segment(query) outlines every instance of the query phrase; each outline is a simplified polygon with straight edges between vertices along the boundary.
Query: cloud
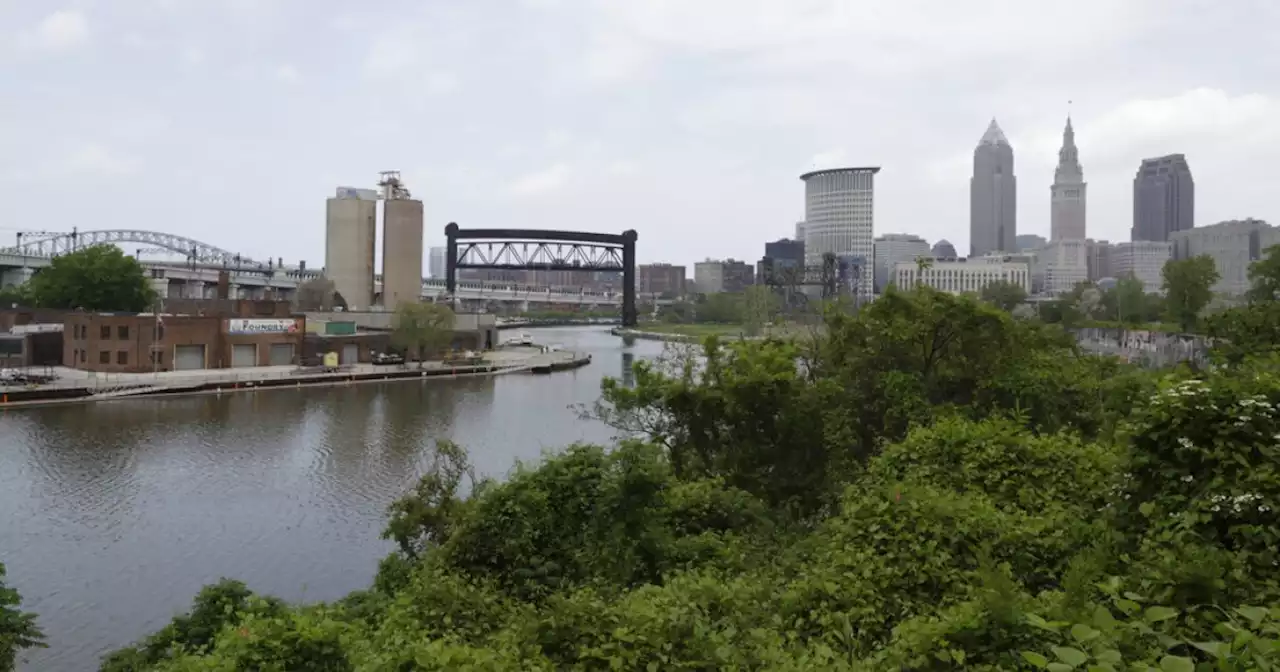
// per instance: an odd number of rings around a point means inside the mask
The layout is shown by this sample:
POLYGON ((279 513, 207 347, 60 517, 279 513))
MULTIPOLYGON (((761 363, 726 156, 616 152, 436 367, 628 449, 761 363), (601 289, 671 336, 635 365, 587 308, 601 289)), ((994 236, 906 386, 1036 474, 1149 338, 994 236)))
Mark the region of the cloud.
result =
POLYGON ((277 67, 274 73, 276 78, 280 81, 288 83, 292 83, 299 80, 300 74, 297 68, 291 64, 282 64, 277 67))
POLYGON ((25 42, 28 47, 50 51, 63 51, 81 47, 90 41, 90 30, 87 16, 79 10, 66 9, 56 11, 46 16, 26 38, 25 42))
POLYGON ((118 154, 101 144, 90 142, 70 152, 54 164, 47 167, 49 172, 58 175, 103 178, 108 178, 132 175, 138 171, 140 164, 138 160, 118 154))
POLYGON ((181 50, 181 58, 183 62, 189 65, 199 65, 204 63, 207 58, 205 51, 198 46, 188 45, 181 50))
POLYGON ((571 172, 569 166, 564 163, 556 163, 546 168, 521 176, 510 185, 509 192, 513 195, 519 197, 527 197, 536 196, 559 190, 565 186, 569 180, 571 172))

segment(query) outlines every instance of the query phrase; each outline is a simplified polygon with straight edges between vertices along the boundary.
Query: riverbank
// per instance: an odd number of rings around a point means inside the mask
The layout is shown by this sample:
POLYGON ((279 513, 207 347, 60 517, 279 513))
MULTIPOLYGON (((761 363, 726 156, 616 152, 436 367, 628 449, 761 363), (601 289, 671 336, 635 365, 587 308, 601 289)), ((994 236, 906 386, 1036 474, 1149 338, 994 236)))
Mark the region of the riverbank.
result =
POLYGON ((320 371, 289 366, 161 372, 149 374, 126 374, 96 375, 72 369, 59 369, 57 383, 42 386, 0 388, 0 409, 56 404, 96 402, 124 398, 154 397, 206 393, 225 393, 289 387, 300 387, 433 378, 452 378, 499 375, 523 372, 545 374, 578 368, 590 364, 591 356, 567 351, 543 351, 540 347, 510 348, 485 354, 483 363, 459 366, 430 361, 423 365, 379 366, 368 364, 349 365, 336 371, 320 371))
POLYGON ((747 336, 743 325, 703 324, 652 324, 634 328, 617 327, 611 330, 612 335, 649 340, 683 343, 702 343, 708 336, 715 336, 722 340, 761 340, 768 338, 791 340, 799 339, 808 333, 803 325, 788 325, 767 327, 765 335, 747 336))

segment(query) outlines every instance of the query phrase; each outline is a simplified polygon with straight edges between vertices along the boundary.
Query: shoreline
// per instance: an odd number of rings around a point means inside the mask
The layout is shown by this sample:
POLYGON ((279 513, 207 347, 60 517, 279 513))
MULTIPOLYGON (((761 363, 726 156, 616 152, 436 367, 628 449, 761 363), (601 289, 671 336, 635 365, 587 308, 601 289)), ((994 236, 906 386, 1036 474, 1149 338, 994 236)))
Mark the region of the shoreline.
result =
POLYGON ((545 374, 576 369, 591 364, 591 354, 561 352, 532 354, 524 359, 508 362, 487 362, 482 365, 446 368, 438 365, 430 368, 394 368, 273 376, 265 372, 256 377, 251 373, 230 381, 217 379, 226 375, 226 370, 212 369, 196 373, 193 377, 205 376, 215 379, 167 385, 141 379, 129 386, 106 392, 97 392, 88 387, 64 387, 44 389, 18 389, 1 393, 0 410, 71 404, 100 403, 118 400, 160 399, 194 395, 236 393, 249 391, 344 385, 367 383, 492 376, 520 373, 545 374), (10 400, 16 393, 28 398, 10 400))

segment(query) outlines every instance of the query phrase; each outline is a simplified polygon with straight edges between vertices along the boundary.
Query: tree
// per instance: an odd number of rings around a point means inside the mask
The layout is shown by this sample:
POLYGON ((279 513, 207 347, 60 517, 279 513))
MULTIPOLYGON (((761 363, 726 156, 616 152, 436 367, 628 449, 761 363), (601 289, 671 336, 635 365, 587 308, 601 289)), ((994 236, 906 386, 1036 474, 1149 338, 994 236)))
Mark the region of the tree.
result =
POLYGON ((456 315, 446 304, 426 303, 407 303, 400 306, 396 313, 395 325, 392 332, 392 343, 396 347, 404 350, 417 357, 420 367, 425 359, 442 351, 452 342, 456 315))
POLYGON ((140 262, 113 245, 94 245, 52 259, 50 265, 35 275, 29 283, 31 295, 38 306, 46 308, 98 311, 141 312, 152 309, 157 299, 157 294, 140 262))
POLYGON ((6 309, 15 306, 28 306, 33 303, 29 283, 16 286, 7 286, 0 290, 0 309, 6 309))
POLYGON ((340 305, 345 308, 345 304, 337 293, 333 281, 321 275, 297 286, 295 302, 297 310, 304 312, 327 312, 340 305))
POLYGON ((16 590, 7 587, 4 582, 5 572, 5 565, 0 562, 0 672, 11 672, 15 667, 18 653, 24 649, 45 647, 42 633, 35 622, 35 615, 19 611, 20 597, 16 590))
POLYGON ((1153 314, 1153 305, 1158 312, 1155 301, 1146 294, 1143 283, 1134 277, 1125 277, 1118 280, 1115 286, 1105 292, 1102 298, 1102 304, 1108 319, 1127 324, 1139 324, 1159 318, 1153 314))
POLYGON ((1272 302, 1280 300, 1280 245, 1275 245, 1266 249, 1263 257, 1250 265, 1248 276, 1251 282, 1251 287, 1247 294, 1247 298, 1252 302, 1272 302))
POLYGON ((778 298, 768 287, 761 285, 754 285, 747 288, 744 296, 743 315, 744 330, 747 336, 758 336, 762 329, 773 321, 777 310, 778 298))
POLYGON ((983 287, 980 296, 983 301, 1010 312, 1019 305, 1027 300, 1027 292, 1022 285, 1006 281, 996 281, 983 287))
POLYGON ((1192 331, 1197 325, 1200 311, 1212 300, 1212 286, 1220 277, 1210 256, 1202 256, 1167 262, 1161 273, 1164 280, 1163 287, 1166 293, 1166 312, 1169 320, 1177 323, 1183 331, 1192 331))

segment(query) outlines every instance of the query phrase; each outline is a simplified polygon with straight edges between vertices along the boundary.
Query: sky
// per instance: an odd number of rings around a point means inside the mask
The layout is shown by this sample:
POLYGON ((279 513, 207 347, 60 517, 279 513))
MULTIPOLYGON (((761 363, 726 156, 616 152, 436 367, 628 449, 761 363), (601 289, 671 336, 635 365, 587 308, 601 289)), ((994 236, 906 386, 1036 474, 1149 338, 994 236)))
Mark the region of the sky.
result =
POLYGON ((1196 182, 1197 225, 1252 216, 1280 224, 1280 3, 1275 0, 622 0, 368 0, 0 0, 0 245, 11 245, 17 230, 145 229, 181 235, 254 257, 323 265, 324 200, 339 186, 373 187, 382 170, 399 170, 414 196, 425 201, 427 247, 443 244, 444 225, 618 232, 637 229, 639 260, 690 264, 705 258, 759 259, 766 241, 791 235, 804 213, 802 172, 816 168, 877 165, 875 234, 906 232, 968 248, 968 189, 973 149, 994 116, 1015 147, 1019 233, 1049 234, 1049 188, 1065 118, 1070 110, 1089 190, 1088 231, 1095 239, 1128 240, 1134 174, 1142 157, 1185 152, 1196 182))

